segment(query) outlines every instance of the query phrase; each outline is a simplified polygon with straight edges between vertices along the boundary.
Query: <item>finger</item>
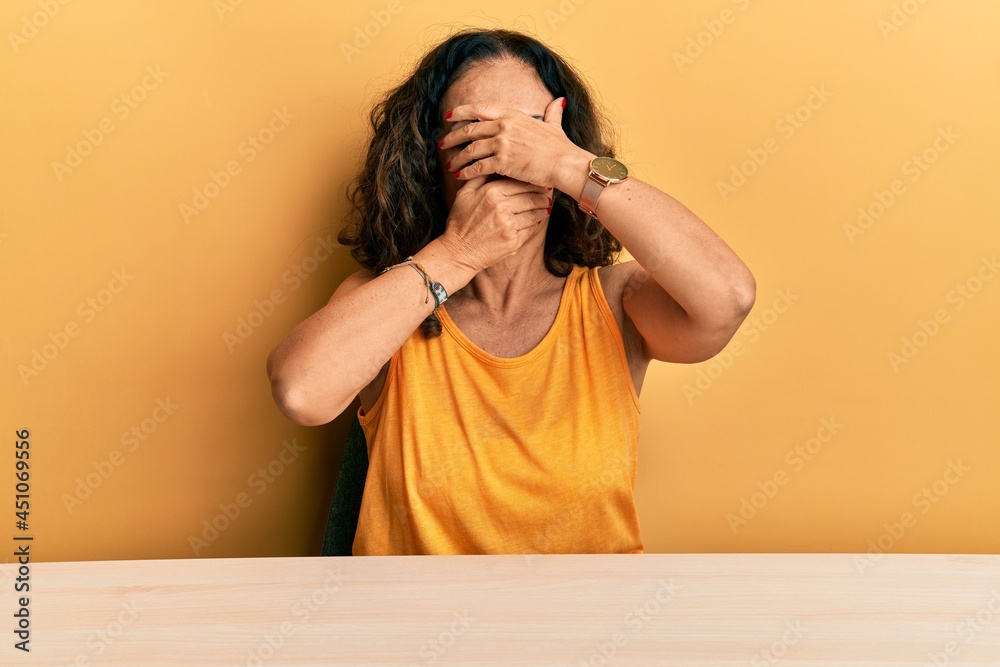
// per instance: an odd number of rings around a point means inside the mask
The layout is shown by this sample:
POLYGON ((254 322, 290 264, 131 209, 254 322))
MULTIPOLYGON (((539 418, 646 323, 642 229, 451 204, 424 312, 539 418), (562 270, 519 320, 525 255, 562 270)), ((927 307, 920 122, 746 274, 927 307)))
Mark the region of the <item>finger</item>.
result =
POLYGON ((466 191, 472 191, 477 190, 485 185, 488 179, 488 175, 484 175, 468 179, 463 182, 462 183, 456 194, 466 191))
POLYGON ((548 188, 505 176, 502 176, 491 183, 491 187, 497 188, 504 194, 509 195, 513 195, 525 192, 530 192, 547 193, 552 194, 551 188, 548 188))
POLYGON ((476 177, 489 175, 497 172, 495 171, 497 163, 495 156, 489 156, 477 160, 461 169, 455 173, 457 179, 462 180, 476 177))
POLYGON ((564 106, 566 98, 564 97, 558 97, 547 105, 543 118, 545 122, 554 124, 561 127, 564 106))
POLYGON ((438 147, 445 150, 458 145, 495 135, 499 129, 497 121, 482 121, 478 122, 470 122, 457 128, 451 130, 442 137, 438 143, 438 147))
POLYGON ((453 172, 461 170, 478 160, 493 155, 495 143, 492 139, 482 139, 470 144, 464 148, 449 161, 445 168, 453 172))
POLYGON ((518 213, 524 212, 537 211, 539 210, 548 212, 552 206, 552 201, 548 194, 543 194, 535 192, 526 192, 511 197, 512 210, 518 213))
POLYGON ((444 119, 453 123, 466 120, 494 120, 502 114, 499 108, 483 103, 473 103, 471 104, 459 105, 445 112, 444 119))
POLYGON ((515 225, 518 232, 527 231, 530 236, 539 229, 540 224, 546 220, 549 216, 544 209, 539 210, 535 210, 523 212, 515 215, 515 225))

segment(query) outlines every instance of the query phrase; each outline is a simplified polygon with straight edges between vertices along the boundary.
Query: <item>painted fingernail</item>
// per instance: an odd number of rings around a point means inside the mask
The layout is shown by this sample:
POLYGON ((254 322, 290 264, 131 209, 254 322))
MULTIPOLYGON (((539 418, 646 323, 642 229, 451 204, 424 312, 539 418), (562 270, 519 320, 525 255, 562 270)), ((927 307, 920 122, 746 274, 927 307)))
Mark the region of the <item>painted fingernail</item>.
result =
POLYGON ((548 215, 549 214, 551 213, 551 206, 546 209, 548 215))
POLYGON ((449 119, 452 115, 452 111, 450 110, 446 112, 444 116, 444 119, 449 119))
POLYGON ((565 108, 567 103, 566 98, 563 98, 561 103, 563 108, 565 108))
POLYGON ((551 187, 548 187, 547 190, 550 191, 554 188, 551 187))
POLYGON ((460 174, 460 170, 455 172, 454 173, 455 177, 458 178, 459 178, 460 174))
POLYGON ((446 170, 446 171, 450 171, 450 161, 448 161, 445 166, 446 170))
POLYGON ((440 147, 443 145, 443 139, 441 139, 437 142, 437 146, 440 147))

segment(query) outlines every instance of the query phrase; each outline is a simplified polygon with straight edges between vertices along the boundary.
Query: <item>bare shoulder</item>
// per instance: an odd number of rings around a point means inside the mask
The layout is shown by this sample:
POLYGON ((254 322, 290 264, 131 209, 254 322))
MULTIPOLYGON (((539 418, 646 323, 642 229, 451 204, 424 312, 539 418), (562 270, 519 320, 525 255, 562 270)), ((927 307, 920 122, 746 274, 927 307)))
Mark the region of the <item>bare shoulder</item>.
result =
MULTIPOLYGON (((364 387, 357 393, 366 414, 374 405, 382 391, 387 375, 390 359, 381 368, 377 375, 364 387)), ((344 279, 334 292, 329 301, 330 302, 347 294, 375 278, 365 269, 360 269, 344 279)))
POLYGON ((598 268, 598 275, 605 297, 619 327, 637 394, 639 394, 649 359, 644 356, 641 336, 624 310, 623 299, 625 288, 635 271, 642 267, 634 260, 598 268))
POLYGON ((599 267, 598 276, 607 301, 623 333, 626 327, 625 321, 626 317, 622 301, 625 288, 634 271, 641 267, 633 260, 628 262, 619 263, 609 266, 599 267))

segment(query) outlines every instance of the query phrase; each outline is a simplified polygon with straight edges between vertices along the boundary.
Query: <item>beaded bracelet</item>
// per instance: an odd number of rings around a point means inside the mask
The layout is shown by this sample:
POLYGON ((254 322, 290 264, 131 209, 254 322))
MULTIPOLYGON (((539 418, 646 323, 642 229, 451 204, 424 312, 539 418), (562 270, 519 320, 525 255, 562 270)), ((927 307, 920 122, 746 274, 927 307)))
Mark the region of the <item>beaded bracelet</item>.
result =
MULTIPOLYGON (((443 303, 447 300, 448 296, 444 287, 439 283, 431 279, 421 265, 414 260, 412 256, 408 256, 403 262, 384 268, 380 273, 384 273, 390 269, 409 264, 421 277, 430 294, 435 299, 435 310, 443 303)), ((425 295, 425 305, 428 301, 428 297, 425 295)))

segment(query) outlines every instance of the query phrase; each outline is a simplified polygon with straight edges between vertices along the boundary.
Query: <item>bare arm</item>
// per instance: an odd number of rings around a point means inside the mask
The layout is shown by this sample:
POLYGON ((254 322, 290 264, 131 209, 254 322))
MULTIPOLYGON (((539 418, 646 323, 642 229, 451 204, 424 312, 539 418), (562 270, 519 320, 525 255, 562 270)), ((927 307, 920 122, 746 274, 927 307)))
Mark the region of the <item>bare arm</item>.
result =
MULTIPOLYGON (((636 259, 623 295, 623 308, 642 336, 644 352, 648 358, 672 362, 691 363, 706 360, 721 351, 734 335, 755 302, 756 282, 749 269, 725 242, 701 220, 671 196, 631 175, 627 180, 607 187, 598 202, 600 221, 636 259)), ((578 199, 584 187, 593 154, 573 146, 572 152, 563 161, 559 189, 578 199)))
MULTIPOLYGON (((729 342, 755 302, 756 282, 748 267, 714 231, 671 196, 633 176, 604 190, 598 204, 599 221, 635 258, 622 298, 623 310, 641 336, 645 357, 665 361, 691 363, 710 359, 729 342)), ((478 103, 460 105, 446 111, 453 124, 476 120, 451 131, 442 140, 442 148, 466 145, 450 162, 459 180, 478 178, 494 173, 535 184, 551 186, 579 201, 594 154, 574 144, 562 130, 562 113, 567 98, 555 98, 547 105, 542 123, 519 110, 478 103)))
MULTIPOLYGON (((274 399, 282 412, 288 419, 300 425, 313 426, 330 422, 344 411, 434 308, 434 302, 417 271, 409 267, 399 267, 373 278, 364 271, 354 273, 340 285, 326 305, 294 328, 270 353, 266 364, 274 399)), ((467 284, 477 271, 456 260, 447 243, 438 237, 412 256, 450 295, 467 284)))
MULTIPOLYGON (((286 418, 300 425, 313 426, 330 422, 349 406, 356 395, 378 375, 381 369, 434 308, 434 302, 418 271, 403 265, 373 278, 362 271, 352 275, 340 285, 326 305, 292 330, 269 355, 266 367, 275 401, 286 418)), ((456 195, 443 233, 412 255, 432 279, 441 284, 449 295, 467 285, 478 272, 518 249, 528 239, 538 233, 551 201, 545 188, 508 179, 487 182, 486 176, 466 182, 456 195)))

